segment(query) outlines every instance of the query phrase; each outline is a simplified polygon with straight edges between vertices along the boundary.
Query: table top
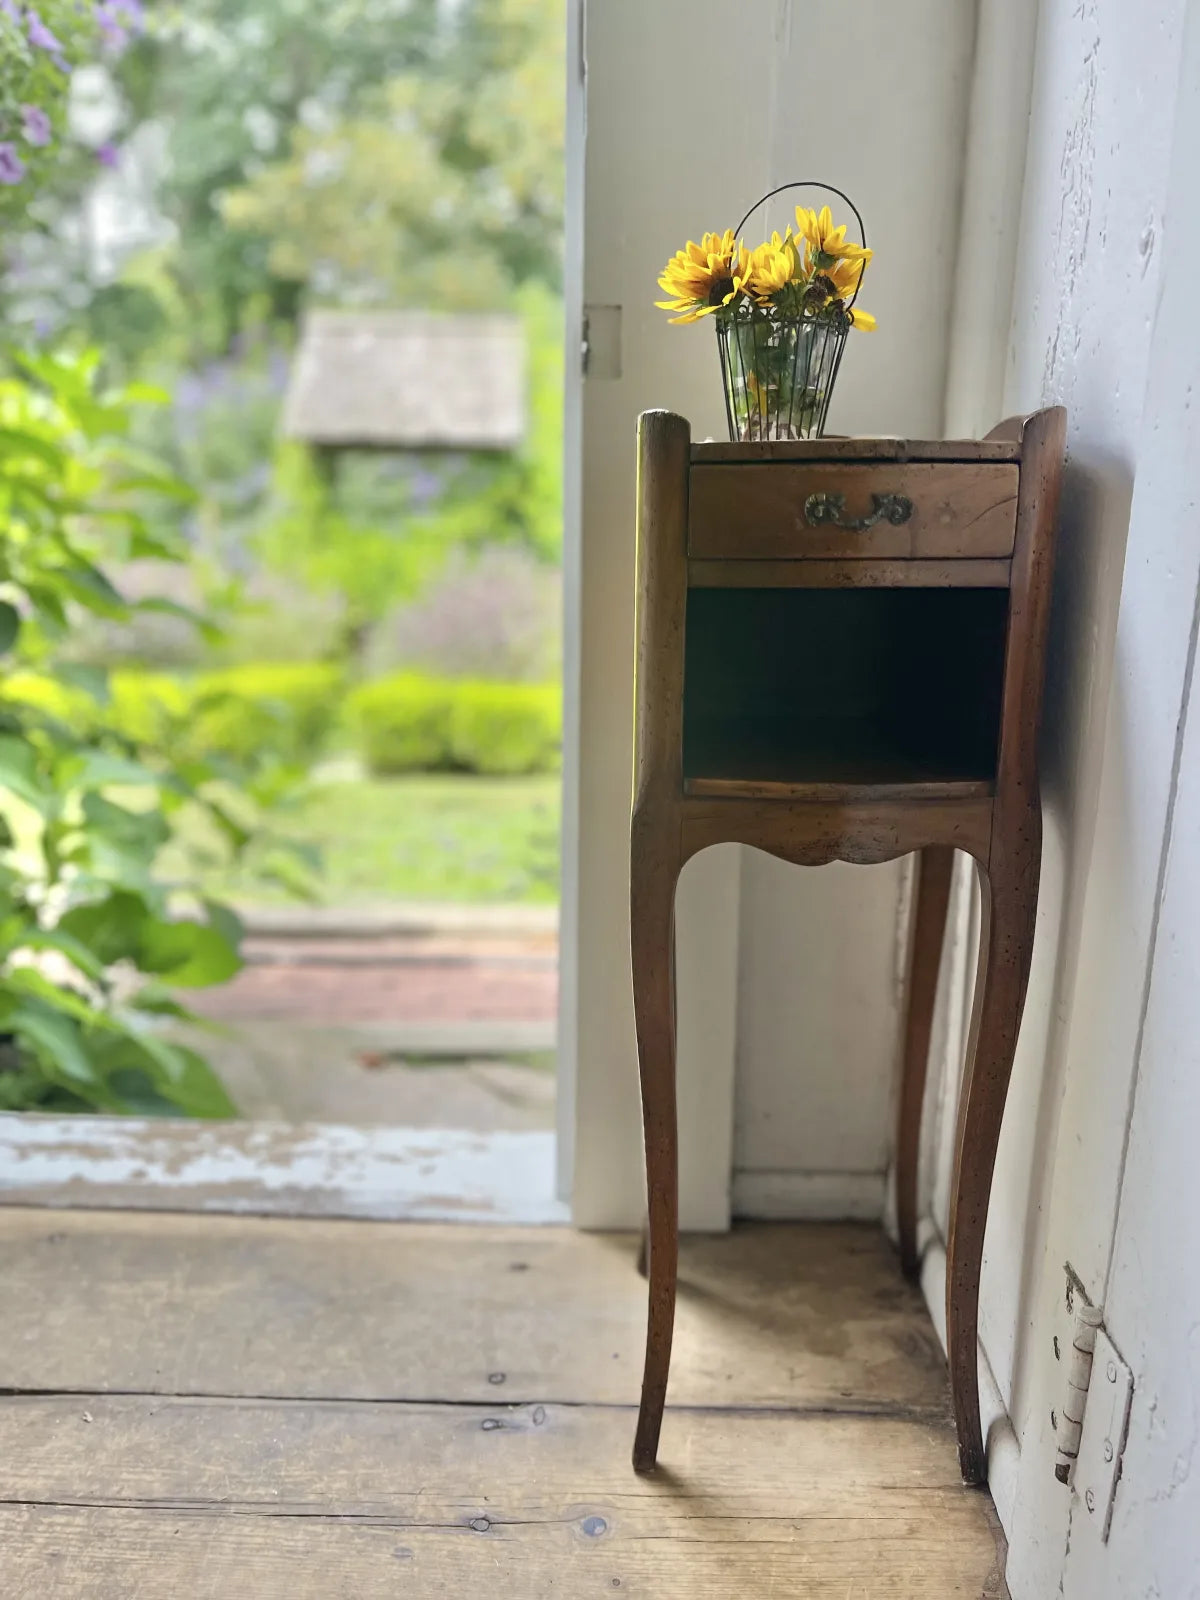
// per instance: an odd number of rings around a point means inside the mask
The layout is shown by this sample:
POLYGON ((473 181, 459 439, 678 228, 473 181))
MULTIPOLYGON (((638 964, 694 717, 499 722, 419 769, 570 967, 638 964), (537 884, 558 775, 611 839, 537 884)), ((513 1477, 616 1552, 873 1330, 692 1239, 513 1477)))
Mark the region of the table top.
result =
POLYGON ((692 464, 834 461, 891 461, 965 463, 998 462, 1020 462, 1021 443, 1010 440, 912 440, 896 437, 848 437, 824 436, 817 439, 763 443, 740 443, 712 440, 693 443, 689 449, 692 464))

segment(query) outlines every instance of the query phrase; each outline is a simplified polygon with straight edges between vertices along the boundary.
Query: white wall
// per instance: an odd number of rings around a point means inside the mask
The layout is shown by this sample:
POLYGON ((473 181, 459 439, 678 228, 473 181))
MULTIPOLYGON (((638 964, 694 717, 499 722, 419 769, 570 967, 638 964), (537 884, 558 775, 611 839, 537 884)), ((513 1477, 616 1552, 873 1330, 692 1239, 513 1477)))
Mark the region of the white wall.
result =
MULTIPOLYGON (((578 760, 568 760, 568 826, 581 840, 578 880, 565 886, 564 924, 578 951, 564 990, 564 1048, 568 1058, 564 1181, 582 1225, 632 1225, 643 1206, 629 975, 626 886, 631 727, 634 423, 641 408, 665 405, 690 417, 696 437, 724 433, 719 377, 711 329, 670 327, 653 305, 656 275, 671 251, 706 228, 732 224, 765 189, 794 177, 824 177, 857 197, 878 254, 863 301, 879 316, 879 335, 855 335, 840 377, 830 425, 841 432, 940 433, 975 6, 959 0, 899 0, 871 9, 818 0, 594 0, 587 8, 587 132, 582 239, 582 299, 622 309, 620 376, 592 377, 583 384, 580 561, 574 577, 578 628, 577 702, 578 760), (813 92, 815 61, 840 84, 834 134, 828 99, 813 92)), ((895 939, 901 867, 798 869, 731 847, 688 864, 680 894, 680 1086, 683 1225, 721 1227, 728 1221, 737 1047, 736 1182, 743 1201, 879 1214, 886 1160, 896 1033, 895 939)))
MULTIPOLYGON (((1011 1542, 1009 1581, 1015 1600, 1042 1600, 1057 1592, 1070 1530, 1064 1593, 1089 1600, 1196 1594, 1196 1536, 1181 1544, 1200 1404, 1195 1374, 1196 1289, 1169 1269, 1183 1240, 1164 1246, 1176 1210, 1200 1205, 1194 1163, 1172 1138, 1180 1111, 1168 1099, 1186 1066, 1200 956, 1183 920, 1195 859, 1166 860, 1170 820, 1200 824, 1193 795, 1179 784, 1181 723, 1194 652, 1200 540, 1196 519, 1197 426, 1189 406, 1200 372, 1200 321, 1187 288, 1197 247, 1193 174, 1200 141, 1195 1, 1184 54, 1185 0, 1131 8, 1120 0, 1043 0, 1039 22, 1006 390, 1008 411, 1060 401, 1069 409, 1068 465, 1060 539, 1043 762, 1046 844, 1033 975, 998 1163, 985 1261, 980 1342, 1013 1427, 997 1427, 991 1441, 992 1487, 1011 1542), (1135 1371, 1134 1432, 1111 1548, 1103 1550, 1054 1478, 1051 1415, 1063 1377, 1050 1343, 1061 1322, 1064 1262, 1071 1262, 1135 1371), (1136 1090, 1138 1109, 1126 1168, 1129 1111, 1136 1090), (1122 1215, 1115 1270, 1109 1267, 1119 1202, 1122 1215), (1162 1523, 1162 1542, 1147 1542, 1150 1520, 1162 1523)), ((938 1182, 934 1219, 944 1225, 944 1183, 938 1182)))

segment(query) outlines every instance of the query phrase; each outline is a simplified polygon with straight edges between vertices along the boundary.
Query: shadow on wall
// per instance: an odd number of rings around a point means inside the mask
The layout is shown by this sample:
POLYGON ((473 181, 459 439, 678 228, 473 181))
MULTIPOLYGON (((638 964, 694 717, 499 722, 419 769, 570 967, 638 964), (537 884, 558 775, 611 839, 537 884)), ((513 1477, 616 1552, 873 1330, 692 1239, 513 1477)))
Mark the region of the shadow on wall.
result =
MULTIPOLYGON (((1042 1232, 1051 1194, 1068 1055, 1068 1020, 1072 1014, 1104 741, 1098 734, 1110 664, 1104 657, 1115 630, 1133 494, 1133 469, 1128 461, 1098 456, 1085 462, 1069 456, 1063 478, 1040 756, 1045 833, 1037 935, 1026 1013, 1024 1058, 1036 1085, 1024 1123, 1030 1143, 1020 1158, 1027 1163, 1028 1181, 1021 1190, 1026 1206, 1020 1237, 1019 1299, 1011 1320, 1016 1329, 1034 1315, 1043 1266, 1042 1232)), ((1014 1352, 1012 1395, 1023 1393, 1028 1346, 1019 1341, 1014 1352)), ((1120 695, 1120 679, 1114 675, 1112 693, 1120 695)), ((1113 726, 1126 727, 1123 714, 1113 726)))

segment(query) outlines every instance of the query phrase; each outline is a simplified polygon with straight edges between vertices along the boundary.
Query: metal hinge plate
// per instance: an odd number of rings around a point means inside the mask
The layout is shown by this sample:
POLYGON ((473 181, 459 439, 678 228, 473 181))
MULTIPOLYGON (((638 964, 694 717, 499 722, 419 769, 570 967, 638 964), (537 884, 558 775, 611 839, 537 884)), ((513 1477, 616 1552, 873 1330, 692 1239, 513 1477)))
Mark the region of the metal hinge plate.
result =
POLYGON ((1077 1459, 1073 1475, 1073 1484, 1102 1541, 1107 1541, 1112 1518, 1113 1506, 1127 1437, 1133 1388, 1132 1372, 1119 1355, 1104 1329, 1100 1327, 1096 1335, 1091 1375, 1077 1459))
POLYGON ((584 304, 583 312, 583 342, 581 354, 581 363, 584 376, 591 379, 620 379, 622 372, 621 347, 621 331, 622 309, 619 305, 584 304))

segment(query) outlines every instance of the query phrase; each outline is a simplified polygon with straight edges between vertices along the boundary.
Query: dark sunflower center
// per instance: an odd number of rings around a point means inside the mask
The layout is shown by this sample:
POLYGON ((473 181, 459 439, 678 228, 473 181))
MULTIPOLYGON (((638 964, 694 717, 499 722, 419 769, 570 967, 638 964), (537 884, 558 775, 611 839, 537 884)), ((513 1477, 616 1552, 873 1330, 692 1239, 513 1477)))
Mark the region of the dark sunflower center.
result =
POLYGON ((733 282, 731 277, 722 277, 714 280, 711 287, 707 303, 711 306, 721 306, 727 296, 733 292, 733 282))
POLYGON ((836 287, 830 278, 824 274, 818 273, 812 280, 805 292, 804 301, 811 306, 821 306, 831 299, 837 296, 836 287))

